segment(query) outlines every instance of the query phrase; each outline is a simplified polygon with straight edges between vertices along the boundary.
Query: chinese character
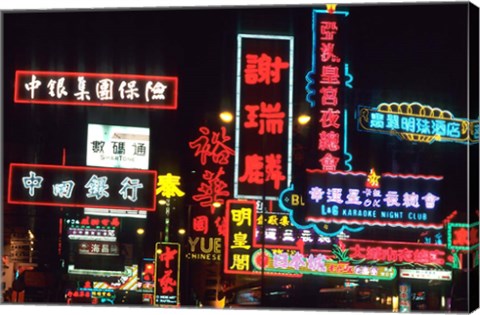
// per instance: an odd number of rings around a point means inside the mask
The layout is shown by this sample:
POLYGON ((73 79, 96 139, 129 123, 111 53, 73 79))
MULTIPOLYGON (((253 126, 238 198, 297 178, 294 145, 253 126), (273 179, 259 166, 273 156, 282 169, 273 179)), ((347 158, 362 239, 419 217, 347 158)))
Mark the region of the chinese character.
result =
POLYGON ((92 149, 94 153, 104 153, 103 148, 105 144, 105 141, 92 141, 91 144, 93 145, 92 149))
POLYGON ((208 226, 209 224, 208 217, 204 215, 202 216, 197 216, 193 218, 193 230, 199 232, 203 232, 203 234, 207 234, 208 232, 208 226))
POLYGON ((359 193, 361 192, 357 189, 349 189, 349 192, 346 197, 347 199, 345 202, 345 204, 350 204, 361 205, 362 203, 360 200, 359 193))
POLYGON ((341 60, 339 57, 334 54, 334 50, 335 44, 333 43, 326 43, 322 42, 320 47, 321 53, 321 61, 324 62, 328 62, 330 61, 335 63, 339 63, 341 60))
POLYGON ((218 216, 215 220, 214 222, 216 226, 218 234, 218 235, 223 236, 221 235, 225 236, 226 231, 227 227, 227 223, 224 216, 218 216))
POLYGON ((159 175, 158 178, 157 186, 156 191, 156 195, 160 194, 164 197, 168 198, 177 196, 182 197, 185 193, 178 188, 180 184, 180 176, 175 176, 170 173, 165 174, 167 175, 159 175))
POLYGON ((440 120, 434 120, 432 121, 431 122, 431 131, 433 135, 445 136, 447 131, 446 126, 446 121, 440 120))
POLYGON ((193 195, 192 199, 200 203, 201 207, 210 207, 213 215, 214 210, 213 203, 216 202, 224 203, 224 200, 220 197, 228 197, 231 193, 227 190, 228 186, 227 183, 220 178, 221 176, 225 174, 223 167, 220 167, 217 173, 212 172, 207 170, 204 171, 203 178, 206 182, 201 183, 197 190, 200 194, 193 195))
POLYGON ((277 229, 275 228, 266 228, 265 231, 265 239, 269 239, 275 241, 277 240, 277 235, 276 237, 277 229))
POLYGON ((274 187, 277 191, 280 187, 280 182, 285 180, 287 178, 283 175, 282 170, 282 166, 281 162, 282 156, 281 154, 270 154, 265 157, 266 165, 265 164, 266 181, 273 181, 274 183, 274 187))
POLYGON ((43 182, 44 178, 40 176, 37 176, 35 172, 31 171, 29 173, 29 177, 23 177, 22 180, 24 188, 28 189, 29 191, 29 195, 33 197, 35 193, 35 188, 39 189, 42 187, 41 184, 43 182))
POLYGON ((146 103, 150 101, 149 95, 152 94, 152 100, 163 100, 166 98, 165 97, 164 93, 167 88, 168 87, 160 82, 156 82, 154 86, 152 81, 148 81, 146 85, 145 92, 146 103))
POLYGON ((274 254, 273 257, 273 264, 274 268, 279 268, 286 269, 290 266, 288 264, 289 260, 289 256, 288 253, 284 252, 285 253, 274 254))
POLYGON ((327 86, 328 87, 323 87, 319 90, 322 95, 321 100, 321 105, 324 106, 337 106, 338 104, 338 96, 337 98, 338 89, 337 87, 327 86))
POLYGON ((252 183, 259 184, 264 184, 264 168, 263 157, 256 154, 251 155, 245 155, 245 171, 243 175, 239 179, 240 182, 246 182, 250 184, 252 183))
POLYGON ((415 131, 415 118, 413 117, 401 117, 401 129, 405 131, 414 133, 415 131))
POLYGON ((291 229, 286 229, 283 234, 282 241, 294 242, 295 240, 294 236, 293 235, 293 230, 291 229))
POLYGON ((321 124, 322 128, 327 128, 332 127, 337 129, 341 126, 337 123, 340 117, 340 112, 339 110, 335 110, 335 111, 331 108, 326 109, 328 110, 322 110, 320 111, 322 115, 319 121, 321 124))
POLYGON ((248 121, 245 121, 244 126, 246 128, 256 128, 259 126, 258 134, 262 136, 266 132, 270 134, 283 134, 284 121, 285 113, 281 111, 281 105, 278 101, 273 105, 265 102, 261 102, 260 105, 246 105, 245 109, 248 113, 247 117, 248 121), (256 115, 256 113, 260 108, 260 113, 256 115), (259 118, 259 122, 257 122, 257 118, 259 118))
POLYGON ((207 157, 212 157, 212 161, 217 164, 226 165, 230 156, 233 156, 234 152, 231 148, 224 144, 232 138, 226 135, 226 128, 224 127, 221 128, 221 132, 211 132, 211 138, 207 137, 210 135, 210 130, 204 126, 199 129, 203 135, 197 139, 189 143, 189 147, 196 150, 194 156, 200 156, 200 160, 202 165, 206 165, 207 161, 207 157))
POLYGON ((49 94, 50 96, 55 97, 55 96, 60 99, 61 98, 65 95, 69 95, 68 94, 64 85, 65 78, 61 77, 58 81, 51 79, 47 85, 50 91, 49 94))
POLYGON ((326 66, 322 66, 321 80, 320 83, 323 84, 333 84, 337 85, 340 84, 339 78, 340 76, 339 72, 339 68, 336 66, 332 66, 328 65, 326 66))
POLYGON ((25 87, 27 91, 31 91, 31 99, 33 99, 34 98, 35 90, 38 89, 41 84, 41 81, 37 80, 37 79, 35 75, 32 75, 32 79, 30 83, 25 84, 25 87))
POLYGON ((425 207, 428 209, 433 209, 435 206, 435 202, 441 199, 437 196, 431 193, 429 193, 427 194, 421 198, 421 199, 425 201, 425 207))
POLYGON ((142 183, 141 184, 139 179, 131 179, 127 176, 121 183, 122 187, 119 191, 119 194, 121 194, 124 200, 128 199, 133 202, 137 201, 138 197, 137 196, 137 190, 144 187, 142 183), (132 191, 130 195, 128 194, 129 190, 132 191))
POLYGON ((288 69, 290 63, 286 62, 282 62, 281 57, 275 57, 273 63, 271 57, 263 52, 260 57, 254 54, 246 54, 246 69, 244 70, 245 76, 245 83, 251 85, 259 83, 264 83, 269 86, 271 82, 276 83, 280 82, 280 70, 284 69, 288 69))
POLYGON ((325 263, 326 258, 325 256, 321 254, 317 254, 316 256, 313 256, 313 254, 310 254, 307 260, 307 268, 313 271, 326 272, 326 268, 325 263))
POLYGON ((419 196, 419 195, 415 193, 404 193, 403 196, 403 201, 402 205, 408 208, 411 207, 417 208, 420 207, 419 202, 418 204, 419 196))
POLYGON ((416 133, 427 135, 431 134, 430 133, 430 121, 426 119, 422 119, 418 118, 416 120, 416 133))
POLYGON ((321 131, 323 132, 319 133, 319 138, 318 149, 322 151, 328 150, 333 152, 334 151, 338 151, 340 148, 339 144, 340 140, 338 132, 330 131, 328 133, 325 131, 321 131))
POLYGON ((107 79, 101 79, 96 85, 96 94, 98 99, 103 100, 113 100, 113 87, 114 83, 113 80, 107 79))
POLYGON ((144 143, 135 143, 137 144, 133 144, 134 148, 134 155, 143 156, 147 155, 146 154, 146 147, 144 143))
POLYGON ((232 221, 236 223, 236 226, 242 226, 246 220, 248 226, 251 226, 252 222, 252 209, 250 208, 242 208, 240 209, 231 209, 232 221))
POLYGON ((126 98, 132 100, 136 98, 139 98, 140 95, 137 93, 139 89, 135 86, 137 82, 133 80, 128 83, 128 84, 124 81, 122 81, 118 90, 122 99, 126 98), (126 85, 129 88, 125 89, 126 85))
POLYGON ((384 117, 385 115, 381 113, 372 112, 371 114, 370 121, 370 127, 373 128, 383 129, 384 127, 384 117))
POLYGON ((122 155, 125 154, 125 142, 117 142, 113 141, 113 154, 118 154, 122 155))
POLYGON ((386 116, 386 129, 391 129, 395 130, 400 129, 400 119, 398 115, 388 114, 386 116))
POLYGON ((399 207, 400 205, 399 201, 398 203, 399 196, 397 192, 395 191, 387 191, 387 192, 384 199, 383 199, 386 203, 387 207, 392 207, 394 206, 399 207))
POLYGON ((250 268, 250 257, 249 255, 241 254, 234 254, 233 257, 233 265, 229 267, 231 268, 229 269, 244 270, 249 270, 250 268))
POLYGON ((171 270, 165 270, 165 271, 164 275, 160 278, 159 277, 158 281, 161 287, 162 293, 163 294, 170 293, 174 293, 173 286, 176 286, 177 282, 171 276, 171 275, 173 271, 171 270))
POLYGON ((296 270, 299 270, 300 267, 305 267, 306 265, 305 259, 303 255, 301 253, 297 252, 291 257, 289 264, 289 267, 291 267, 296 270))
POLYGON ((82 76, 81 75, 78 79, 78 88, 79 92, 73 94, 77 97, 77 101, 78 100, 84 101, 86 98, 86 100, 90 100, 90 92, 88 91, 86 91, 86 81, 84 77, 82 76))
POLYGON ((301 237, 301 238, 304 242, 305 243, 312 243, 313 241, 312 234, 311 230, 302 230, 301 237))
POLYGON ((320 159, 319 160, 322 166, 322 169, 325 171, 335 171, 336 169, 336 167, 340 159, 336 157, 329 153, 327 153, 320 159))
POLYGON ((165 264, 166 268, 170 268, 170 261, 172 261, 175 257, 178 251, 176 249, 172 250, 171 250, 170 246, 166 246, 165 248, 165 252, 161 253, 159 256, 160 261, 165 262, 165 264))
POLYGON ((236 248, 247 249, 247 250, 251 248, 251 246, 247 244, 247 241, 248 235, 245 233, 238 232, 233 235, 233 244, 235 245, 231 245, 230 248, 236 248))
POLYGON ((448 137, 456 138, 460 138, 461 134, 460 129, 460 123, 456 122, 448 122, 447 125, 447 131, 446 133, 448 137))
POLYGON ((318 187, 312 187, 309 192, 310 195, 312 200, 313 200, 317 203, 324 198, 323 197, 323 196, 325 192, 322 188, 318 187))
POLYGON ((332 202, 336 203, 341 204, 343 203, 342 196, 342 188, 328 188, 327 191, 327 202, 332 202))
POLYGON ((322 40, 326 40, 330 41, 334 39, 334 36, 338 30, 338 28, 336 22, 332 21, 322 21, 321 23, 320 30, 320 34, 323 35, 319 38, 322 40))
POLYGON ((70 199, 72 194, 75 183, 71 180, 67 181, 64 181, 58 184, 56 184, 52 185, 53 189, 53 195, 61 198, 65 198, 70 199))
POLYGON ((106 184, 107 180, 108 180, 106 176, 100 177, 94 174, 92 176, 84 187, 88 188, 88 192, 86 196, 89 198, 95 197, 98 201, 99 200, 103 197, 109 197, 109 193, 107 191, 110 185, 106 184))

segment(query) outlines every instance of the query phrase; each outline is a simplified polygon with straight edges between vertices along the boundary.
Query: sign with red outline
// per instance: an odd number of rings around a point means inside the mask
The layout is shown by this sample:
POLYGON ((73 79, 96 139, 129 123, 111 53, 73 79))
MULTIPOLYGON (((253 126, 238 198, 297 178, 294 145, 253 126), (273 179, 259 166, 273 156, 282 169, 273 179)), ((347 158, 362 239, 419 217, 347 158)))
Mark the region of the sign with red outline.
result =
POLYGON ((113 209, 131 209, 151 211, 156 211, 156 201, 155 188, 157 176, 157 172, 152 170, 139 170, 108 168, 32 164, 10 163, 8 186, 8 203, 13 204, 66 207, 89 207, 113 209))
POLYGON ((155 298, 154 305, 171 306, 180 306, 180 258, 181 256, 179 243, 160 242, 156 243, 155 250, 156 255, 155 264, 155 275, 154 277, 155 281, 154 294, 155 298))
POLYGON ((46 71, 35 71, 17 70, 15 75, 14 102, 21 104, 37 104, 60 105, 87 106, 156 109, 176 110, 178 94, 178 77, 141 75, 70 72, 46 71))

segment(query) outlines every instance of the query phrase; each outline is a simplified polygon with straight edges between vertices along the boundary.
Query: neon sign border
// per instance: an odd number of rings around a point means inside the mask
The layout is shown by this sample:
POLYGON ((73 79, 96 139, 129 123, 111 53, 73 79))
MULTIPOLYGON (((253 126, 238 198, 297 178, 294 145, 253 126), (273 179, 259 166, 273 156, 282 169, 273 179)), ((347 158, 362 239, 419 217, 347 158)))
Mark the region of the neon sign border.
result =
POLYGON ((118 74, 96 73, 79 72, 43 71, 17 70, 15 74, 14 93, 14 103, 23 104, 33 104, 31 103, 46 105, 62 105, 85 106, 111 107, 130 108, 153 109, 157 109, 176 110, 178 106, 178 77, 158 76, 141 75, 131 74, 118 74), (122 103, 95 102, 87 101, 83 102, 77 101, 33 100, 24 100, 19 98, 19 88, 18 84, 20 75, 34 75, 57 76, 76 77, 80 76, 94 78, 104 78, 106 77, 120 79, 140 79, 145 80, 149 79, 154 80, 159 80, 172 82, 174 86, 173 99, 173 103, 169 105, 146 105, 122 103))
MULTIPOLYGON (((98 167, 78 166, 48 165, 44 164, 10 163, 8 183, 8 191, 7 202, 11 204, 28 205, 50 206, 61 207, 81 207, 79 208, 87 207, 103 209, 120 209, 124 210, 129 207, 123 206, 96 205, 86 204, 79 204, 75 203, 71 204, 67 203, 63 203, 27 201, 20 201, 12 200, 12 172, 14 167, 21 168, 28 168, 59 169, 66 170, 70 169, 73 170, 88 171, 86 170, 97 171, 119 173, 148 174, 153 175, 154 182, 152 187, 156 187, 157 171, 152 170, 127 169, 98 167)), ((132 207, 130 209, 150 211, 156 211, 156 195, 154 194, 151 207, 132 207)))
MULTIPOLYGON (((250 34, 239 33, 237 36, 237 61, 236 84, 236 100, 235 123, 235 147, 234 176, 234 182, 233 197, 240 199, 251 199, 258 200, 263 199, 263 196, 249 195, 240 195, 238 191, 239 187, 239 173, 240 163, 239 159, 240 147, 240 125, 241 103, 240 104, 242 73, 241 69, 242 61, 242 42, 243 38, 252 39, 279 40, 284 40, 289 41, 289 80, 288 103, 288 114, 287 121, 288 125, 287 158, 287 169, 286 184, 290 183, 292 178, 292 162, 293 158, 292 154, 293 124, 293 79, 294 57, 294 36, 250 34)), ((272 196, 265 196, 265 200, 278 200, 278 197, 272 196)))

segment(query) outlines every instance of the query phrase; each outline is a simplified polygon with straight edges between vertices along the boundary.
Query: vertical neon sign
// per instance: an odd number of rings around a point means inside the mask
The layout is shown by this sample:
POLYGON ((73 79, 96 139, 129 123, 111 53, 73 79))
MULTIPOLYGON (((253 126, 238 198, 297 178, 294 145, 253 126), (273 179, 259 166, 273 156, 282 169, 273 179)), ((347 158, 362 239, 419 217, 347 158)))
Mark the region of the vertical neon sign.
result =
POLYGON ((307 101, 317 110, 315 114, 319 123, 316 127, 316 137, 319 162, 323 171, 334 171, 340 168, 343 152, 342 148, 344 139, 341 133, 343 129, 342 123, 344 123, 343 115, 345 115, 342 105, 345 104, 344 85, 350 88, 353 77, 348 72, 348 65, 344 62, 342 54, 343 50, 342 44, 343 18, 348 16, 348 12, 336 11, 331 7, 327 10, 314 10, 312 20, 313 43, 312 48, 312 68, 306 78, 307 101))
POLYGON ((179 306, 180 302, 180 296, 179 292, 180 286, 180 243, 173 243, 163 242, 161 243, 156 243, 155 252, 156 257, 155 262, 155 281, 154 294, 155 298, 154 305, 171 306, 179 306))
POLYGON ((292 143, 293 61, 293 36, 271 36, 239 34, 237 38, 238 45, 237 52, 237 84, 236 117, 235 169, 234 184, 234 198, 260 199, 277 200, 280 192, 287 187, 291 180, 292 143))

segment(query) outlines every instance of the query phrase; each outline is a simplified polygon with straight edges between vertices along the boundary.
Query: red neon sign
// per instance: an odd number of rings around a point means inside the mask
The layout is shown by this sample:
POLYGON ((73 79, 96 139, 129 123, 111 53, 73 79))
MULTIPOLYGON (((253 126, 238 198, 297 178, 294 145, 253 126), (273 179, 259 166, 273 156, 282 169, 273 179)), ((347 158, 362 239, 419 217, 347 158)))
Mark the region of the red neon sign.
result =
POLYGON ((443 266, 445 265, 446 248, 445 245, 398 242, 375 241, 363 240, 348 239, 341 241, 341 246, 343 246, 349 250, 349 258, 356 260, 361 260, 382 262, 386 262, 399 265, 406 264, 436 265, 443 266))
POLYGON ((118 74, 72 72, 38 71, 30 71, 18 70, 15 75, 14 102, 22 104, 43 104, 112 107, 155 109, 168 109, 173 110, 177 109, 178 77, 118 74))

